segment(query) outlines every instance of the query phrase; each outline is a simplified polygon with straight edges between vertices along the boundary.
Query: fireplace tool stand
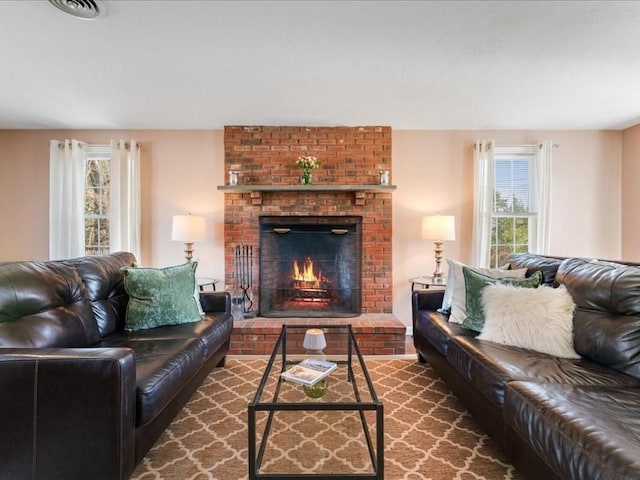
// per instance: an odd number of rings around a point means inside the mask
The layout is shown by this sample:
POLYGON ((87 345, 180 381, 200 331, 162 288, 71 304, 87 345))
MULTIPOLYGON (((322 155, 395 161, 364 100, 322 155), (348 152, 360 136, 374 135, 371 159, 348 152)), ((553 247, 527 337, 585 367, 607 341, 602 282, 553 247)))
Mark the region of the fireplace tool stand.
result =
POLYGON ((234 259, 234 289, 232 293, 232 314, 235 320, 240 320, 244 318, 254 317, 256 313, 253 309, 253 294, 252 290, 253 274, 253 247, 246 245, 236 245, 234 259))

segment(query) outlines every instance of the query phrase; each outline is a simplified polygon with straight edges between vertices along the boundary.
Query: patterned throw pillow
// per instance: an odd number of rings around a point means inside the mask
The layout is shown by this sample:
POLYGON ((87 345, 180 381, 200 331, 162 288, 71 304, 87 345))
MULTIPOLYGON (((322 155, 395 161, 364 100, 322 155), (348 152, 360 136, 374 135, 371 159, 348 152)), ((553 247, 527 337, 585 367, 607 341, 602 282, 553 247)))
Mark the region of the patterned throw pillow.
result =
POLYGON ((491 268, 473 267, 464 264, 454 260, 448 259, 448 273, 447 284, 444 295, 442 308, 439 311, 444 314, 449 314, 449 323, 455 323, 462 324, 467 317, 466 308, 466 295, 465 280, 462 272, 463 267, 468 267, 474 271, 494 278, 503 277, 509 277, 524 278, 527 272, 526 268, 514 270, 507 270, 508 266, 496 269, 491 268))
POLYGON ((505 277, 499 278, 493 278, 489 276, 478 273, 467 267, 463 267, 463 272, 466 288, 466 308, 467 314, 462 326, 480 333, 484 325, 485 318, 484 309, 482 303, 482 291, 486 286, 495 284, 510 285, 526 288, 538 288, 542 279, 542 275, 540 271, 535 272, 532 276, 524 278, 505 277))
POLYGON ((197 262, 191 262, 186 264, 161 268, 147 268, 123 267, 124 277, 124 286, 129 298, 126 314, 125 329, 131 331, 153 328, 161 326, 195 322, 202 319, 197 304, 198 300, 194 294, 196 288, 195 271, 197 267, 197 262))

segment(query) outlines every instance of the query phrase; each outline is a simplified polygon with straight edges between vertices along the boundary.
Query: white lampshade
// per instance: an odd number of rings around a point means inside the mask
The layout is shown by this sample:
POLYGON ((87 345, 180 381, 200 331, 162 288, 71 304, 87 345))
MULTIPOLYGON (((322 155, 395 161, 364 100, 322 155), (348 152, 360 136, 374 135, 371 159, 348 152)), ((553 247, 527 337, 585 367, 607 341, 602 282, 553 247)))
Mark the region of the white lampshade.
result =
POLYGON ((205 237, 206 226, 204 217, 190 215, 177 215, 173 216, 172 227, 172 240, 176 241, 191 242, 203 241, 205 237))
POLYGON ((303 348, 308 351, 313 352, 321 352, 327 345, 325 337, 323 330, 319 329, 307 329, 305 335, 303 342, 303 348))
POLYGON ((422 217, 422 238, 427 240, 440 241, 451 241, 455 240, 455 217, 452 215, 433 215, 429 216, 422 217))

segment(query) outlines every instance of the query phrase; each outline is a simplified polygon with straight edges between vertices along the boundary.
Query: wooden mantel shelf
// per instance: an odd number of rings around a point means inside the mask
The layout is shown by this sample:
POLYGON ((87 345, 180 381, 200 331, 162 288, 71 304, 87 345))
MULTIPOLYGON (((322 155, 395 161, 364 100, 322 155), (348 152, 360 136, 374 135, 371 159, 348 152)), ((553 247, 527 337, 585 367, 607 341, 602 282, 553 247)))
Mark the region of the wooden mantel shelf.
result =
POLYGON ((355 200, 355 205, 365 205, 365 192, 391 192, 397 189, 397 185, 382 185, 378 184, 364 185, 327 185, 319 184, 301 185, 221 185, 216 188, 225 193, 236 193, 251 192, 252 205, 262 205, 262 193, 312 192, 354 192, 355 200))
POLYGON ((351 192, 362 191, 366 192, 377 191, 391 191, 396 190, 397 186, 393 185, 380 185, 376 184, 368 185, 325 185, 319 184, 303 185, 226 185, 218 186, 216 189, 230 193, 237 192, 247 192, 251 191, 262 192, 286 192, 309 191, 343 191, 351 192))

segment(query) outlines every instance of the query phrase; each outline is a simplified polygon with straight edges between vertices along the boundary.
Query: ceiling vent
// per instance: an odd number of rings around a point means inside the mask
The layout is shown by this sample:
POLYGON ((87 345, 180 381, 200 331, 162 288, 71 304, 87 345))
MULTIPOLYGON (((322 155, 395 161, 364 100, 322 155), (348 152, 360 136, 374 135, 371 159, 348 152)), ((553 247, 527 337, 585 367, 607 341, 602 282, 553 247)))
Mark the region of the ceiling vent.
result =
POLYGON ((83 19, 92 20, 102 17, 106 14, 106 8, 101 0, 47 0, 54 6, 64 12, 75 17, 83 19))

